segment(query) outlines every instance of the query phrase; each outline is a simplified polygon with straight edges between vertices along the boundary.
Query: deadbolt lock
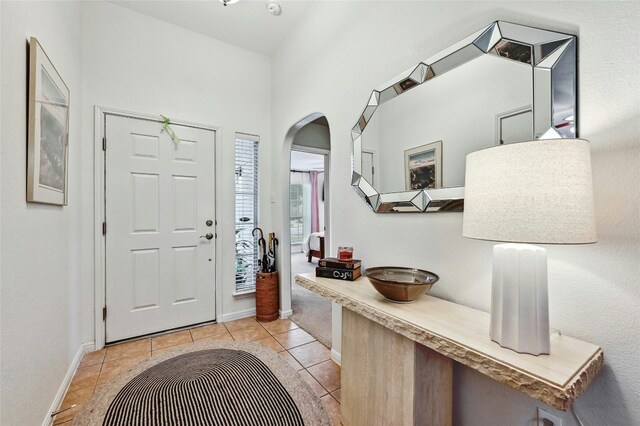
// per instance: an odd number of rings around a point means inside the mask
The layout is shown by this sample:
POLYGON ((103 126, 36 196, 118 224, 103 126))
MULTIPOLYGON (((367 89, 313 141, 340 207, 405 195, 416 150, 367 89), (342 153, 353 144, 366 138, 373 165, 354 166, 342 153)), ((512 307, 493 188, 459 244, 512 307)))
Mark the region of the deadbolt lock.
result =
POLYGON ((208 220, 205 222, 207 226, 211 226, 213 225, 213 221, 209 219, 210 220, 208 220))

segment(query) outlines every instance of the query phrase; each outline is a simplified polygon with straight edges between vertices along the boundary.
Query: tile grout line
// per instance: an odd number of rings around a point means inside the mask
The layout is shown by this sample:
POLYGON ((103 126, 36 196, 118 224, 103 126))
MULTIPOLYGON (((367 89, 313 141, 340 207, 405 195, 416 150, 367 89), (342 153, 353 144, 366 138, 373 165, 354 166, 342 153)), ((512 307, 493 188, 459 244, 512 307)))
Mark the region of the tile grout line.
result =
MULTIPOLYGON (((327 361, 328 360, 331 360, 330 356, 327 360, 320 361, 320 362, 310 365, 306 367, 301 364, 299 364, 303 367, 303 371, 306 371, 327 393, 321 396, 330 395, 337 403, 341 403, 331 394, 332 391, 329 391, 313 374, 308 368, 318 365, 327 361)), ((290 348, 285 348, 285 351, 291 355, 295 360, 299 362, 295 355, 290 352, 290 350, 313 342, 318 342, 322 345, 329 350, 326 346, 314 338, 314 341, 304 343, 290 348)), ((258 325, 259 324, 275 339, 275 334, 271 334, 270 330, 267 330, 265 326, 258 321, 258 325)), ((291 329, 289 330, 278 334, 278 335, 287 333, 297 329, 291 329)), ((298 329, 302 330, 308 334, 305 330, 298 326, 297 330, 298 329)), ((333 391, 334 392, 341 387, 333 391)), ((277 338, 278 343, 280 343, 277 338)))

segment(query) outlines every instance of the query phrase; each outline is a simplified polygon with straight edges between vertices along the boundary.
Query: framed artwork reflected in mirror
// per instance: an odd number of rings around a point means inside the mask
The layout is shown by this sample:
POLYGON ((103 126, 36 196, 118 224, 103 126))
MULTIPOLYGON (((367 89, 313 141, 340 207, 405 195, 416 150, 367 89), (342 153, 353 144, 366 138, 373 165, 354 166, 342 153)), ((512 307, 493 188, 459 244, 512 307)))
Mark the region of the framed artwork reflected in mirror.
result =
POLYGON ((405 176, 405 190, 428 189, 433 189, 442 187, 442 141, 438 141, 432 143, 406 150, 404 154, 405 176))

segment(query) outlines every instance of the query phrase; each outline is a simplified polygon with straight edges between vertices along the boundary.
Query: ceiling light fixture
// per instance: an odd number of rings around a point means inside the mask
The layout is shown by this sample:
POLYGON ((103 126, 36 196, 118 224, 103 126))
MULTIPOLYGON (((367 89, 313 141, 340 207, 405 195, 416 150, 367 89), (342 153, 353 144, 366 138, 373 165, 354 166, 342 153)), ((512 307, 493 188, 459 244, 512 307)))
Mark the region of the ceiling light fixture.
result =
POLYGON ((267 8, 268 12, 275 16, 279 15, 281 12, 281 6, 277 3, 274 1, 269 1, 267 4, 267 8))
POLYGON ((219 0, 224 6, 228 6, 227 5, 236 3, 240 0, 219 0))

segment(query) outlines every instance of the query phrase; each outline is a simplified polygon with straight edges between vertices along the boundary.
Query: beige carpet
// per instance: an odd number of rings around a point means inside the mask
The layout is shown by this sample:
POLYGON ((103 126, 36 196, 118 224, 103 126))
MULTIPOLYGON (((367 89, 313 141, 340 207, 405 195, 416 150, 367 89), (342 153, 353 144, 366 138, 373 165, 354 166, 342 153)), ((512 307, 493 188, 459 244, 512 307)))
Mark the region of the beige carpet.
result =
MULTIPOLYGON (((331 302, 324 298, 296 284, 292 277, 292 306, 293 314, 290 319, 309 333, 328 348, 332 348, 331 317, 331 302)), ((294 253, 291 258, 291 270, 294 278, 296 274, 314 272, 317 265, 317 260, 315 257, 310 264, 303 253, 294 253)))
MULTIPOLYGON (((214 393, 218 398, 215 409, 222 411, 221 401, 239 401, 233 398, 248 398, 247 394, 237 395, 233 391, 237 386, 236 380, 229 384, 219 382, 217 386, 209 385, 204 393, 184 392, 184 388, 190 388, 195 383, 205 383, 210 374, 211 365, 219 365, 220 377, 235 377, 229 372, 244 366, 239 360, 253 358, 252 365, 260 365, 268 370, 280 387, 280 396, 285 395, 297 408, 296 413, 305 425, 329 426, 331 422, 321 400, 297 372, 274 351, 254 342, 199 341, 190 346, 177 348, 134 366, 100 388, 74 419, 73 424, 77 426, 90 426, 102 424, 113 412, 110 407, 118 402, 127 406, 116 415, 135 419, 115 424, 162 426, 185 424, 214 425, 244 423, 254 425, 291 424, 284 415, 274 418, 256 417, 245 411, 231 410, 236 421, 194 421, 193 417, 198 405, 207 402, 214 393), (175 359, 181 360, 185 357, 195 357, 198 362, 192 370, 187 367, 165 369, 164 365, 175 359), (143 401, 135 401, 127 405, 131 398, 122 400, 122 389, 133 395, 146 391, 151 397, 144 396, 143 401), (209 353, 217 353, 221 349, 234 355, 227 361, 208 358, 209 353), (174 408, 175 402, 181 402, 182 411, 174 408), (158 394, 157 387, 166 382, 166 386, 158 394), (165 411, 172 412, 165 420, 161 414, 165 411), (153 376, 151 386, 147 376, 153 376), (154 406, 154 410, 147 409, 147 405, 154 406), (201 367, 204 361, 208 368, 201 367), (149 397, 154 404, 149 404, 149 397)), ((264 377, 252 373, 247 375, 250 387, 254 380, 257 387, 253 393, 259 403, 259 399, 273 396, 260 394, 265 390, 264 377)))

